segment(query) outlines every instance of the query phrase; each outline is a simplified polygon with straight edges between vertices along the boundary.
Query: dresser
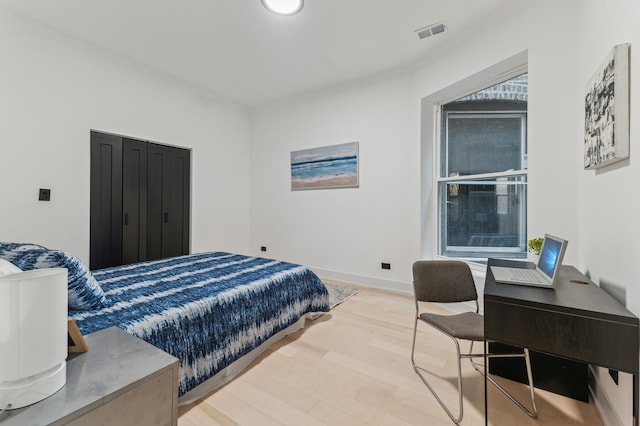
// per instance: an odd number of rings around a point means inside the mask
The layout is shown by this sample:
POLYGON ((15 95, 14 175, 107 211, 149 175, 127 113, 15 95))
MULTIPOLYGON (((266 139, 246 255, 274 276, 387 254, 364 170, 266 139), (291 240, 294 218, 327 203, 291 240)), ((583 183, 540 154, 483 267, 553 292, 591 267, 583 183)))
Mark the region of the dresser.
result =
POLYGON ((52 396, 30 406, 0 414, 0 426, 55 425, 177 425, 178 359, 116 327, 112 327, 84 336, 89 348, 88 352, 76 355, 67 360, 67 380, 65 386, 52 396))

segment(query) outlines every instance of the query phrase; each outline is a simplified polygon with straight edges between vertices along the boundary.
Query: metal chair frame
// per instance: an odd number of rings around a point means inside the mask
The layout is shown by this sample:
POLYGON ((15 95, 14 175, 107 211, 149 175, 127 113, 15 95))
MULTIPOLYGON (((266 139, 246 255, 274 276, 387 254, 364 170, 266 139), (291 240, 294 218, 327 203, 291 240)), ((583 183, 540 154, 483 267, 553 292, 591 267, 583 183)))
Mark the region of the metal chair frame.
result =
MULTIPOLYGON (((485 370, 484 366, 475 362, 473 358, 484 358, 485 353, 473 353, 473 344, 475 340, 469 340, 471 343, 468 353, 461 353, 459 340, 467 340, 465 339, 459 339, 427 322, 420 317, 419 300, 415 297, 416 312, 414 324, 411 355, 411 362, 414 370, 433 395, 452 421, 457 424, 463 419, 463 394, 461 360, 464 358, 469 360, 474 369, 483 375, 486 375, 486 379, 490 382, 531 418, 537 418, 538 413, 535 398, 529 353, 526 347, 522 353, 496 354, 487 353, 487 358, 503 358, 524 357, 527 371, 527 376, 531 399, 532 409, 530 410, 521 403, 491 377, 485 370), (457 353, 457 362, 458 376, 457 381, 458 387, 459 403, 458 416, 455 416, 442 400, 422 372, 430 373, 430 371, 417 365, 415 361, 415 351, 418 320, 430 326, 452 339, 455 345, 457 353)), ((475 312, 479 314, 479 306, 477 298, 475 300, 476 308, 475 312)), ((415 284, 414 282, 414 297, 415 295, 415 284)))

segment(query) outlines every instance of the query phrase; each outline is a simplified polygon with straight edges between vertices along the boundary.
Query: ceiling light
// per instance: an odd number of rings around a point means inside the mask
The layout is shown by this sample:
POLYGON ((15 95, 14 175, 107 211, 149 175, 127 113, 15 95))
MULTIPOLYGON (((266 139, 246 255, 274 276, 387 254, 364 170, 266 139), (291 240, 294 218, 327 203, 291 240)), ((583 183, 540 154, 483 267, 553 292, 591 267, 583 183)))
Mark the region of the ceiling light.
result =
POLYGON ((276 14, 281 15, 288 16, 293 15, 297 13, 303 8, 304 0, 261 0, 264 7, 268 10, 276 14))

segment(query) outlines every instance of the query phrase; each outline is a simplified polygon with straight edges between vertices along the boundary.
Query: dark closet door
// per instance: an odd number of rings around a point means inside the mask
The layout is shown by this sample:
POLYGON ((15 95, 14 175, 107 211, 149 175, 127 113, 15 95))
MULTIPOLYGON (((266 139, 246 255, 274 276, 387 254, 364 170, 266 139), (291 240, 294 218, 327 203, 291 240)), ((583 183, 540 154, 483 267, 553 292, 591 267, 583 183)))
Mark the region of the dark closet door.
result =
POLYGON ((90 197, 90 269, 99 269, 122 264, 122 137, 96 132, 91 132, 90 197))
POLYGON ((188 254, 189 250, 190 159, 190 152, 184 149, 149 143, 148 148, 148 211, 147 258, 151 260, 188 254))
POLYGON ((123 225, 122 240, 122 264, 130 264, 147 260, 147 143, 139 140, 123 138, 122 176, 123 182, 122 192, 123 214, 122 221, 123 225))
POLYGON ((169 147, 170 155, 170 165, 168 169, 170 175, 168 180, 169 192, 165 198, 166 203, 165 208, 168 213, 167 222, 165 221, 166 231, 163 235, 163 257, 167 257, 184 255, 189 253, 190 193, 190 151, 185 149, 175 148, 169 147))

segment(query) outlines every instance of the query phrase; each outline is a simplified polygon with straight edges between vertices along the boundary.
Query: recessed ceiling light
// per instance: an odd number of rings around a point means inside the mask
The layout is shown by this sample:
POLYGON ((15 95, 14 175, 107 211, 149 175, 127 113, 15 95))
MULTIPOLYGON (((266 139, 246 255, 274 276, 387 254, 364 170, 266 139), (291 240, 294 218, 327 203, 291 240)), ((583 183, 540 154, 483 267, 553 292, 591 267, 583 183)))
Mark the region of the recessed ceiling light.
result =
POLYGON ((303 8, 304 0, 261 0, 264 7, 268 10, 276 14, 281 15, 288 16, 293 15, 297 13, 303 8))

